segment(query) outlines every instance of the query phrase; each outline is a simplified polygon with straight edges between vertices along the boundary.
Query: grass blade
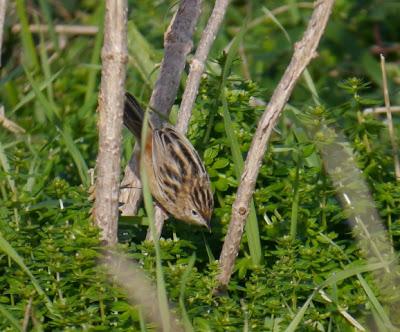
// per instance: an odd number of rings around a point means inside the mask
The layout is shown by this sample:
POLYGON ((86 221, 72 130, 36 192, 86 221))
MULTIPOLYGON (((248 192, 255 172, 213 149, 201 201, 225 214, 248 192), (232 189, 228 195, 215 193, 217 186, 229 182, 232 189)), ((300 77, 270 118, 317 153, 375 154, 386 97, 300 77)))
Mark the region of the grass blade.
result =
POLYGON ((46 116, 49 121, 58 128, 63 139, 63 141, 73 160, 76 166, 81 180, 84 185, 88 186, 90 182, 87 165, 81 153, 77 147, 72 137, 71 130, 67 123, 63 123, 63 127, 61 124, 60 115, 58 108, 50 103, 39 89, 38 84, 34 80, 32 76, 27 69, 25 70, 27 77, 31 84, 35 94, 42 106, 46 116))
MULTIPOLYGON (((43 73, 45 80, 49 80, 51 76, 51 68, 46 48, 44 36, 42 31, 40 31, 39 36, 40 36, 39 51, 40 61, 42 68, 43 73)), ((53 88, 51 82, 47 87, 47 92, 48 98, 54 107, 54 101, 53 88)), ((35 22, 38 26, 39 25, 39 21, 36 16, 35 18, 35 22)))
POLYGON ((379 263, 368 264, 360 266, 356 266, 349 268, 344 267, 345 269, 334 274, 328 278, 317 287, 308 298, 289 325, 285 330, 285 332, 295 332, 312 300, 319 290, 337 283, 337 282, 361 273, 367 272, 371 272, 377 270, 386 268, 387 264, 379 262, 379 263))
POLYGON ((99 30, 97 34, 94 42, 94 46, 91 58, 91 65, 89 68, 89 72, 87 82, 83 108, 93 99, 97 85, 97 81, 96 81, 98 73, 101 68, 100 64, 100 60, 101 48, 103 43, 104 23, 103 19, 104 15, 104 6, 105 2, 103 0, 96 13, 96 17, 99 17, 98 24, 99 30))
POLYGON ((44 15, 44 17, 48 26, 48 30, 55 49, 57 50, 55 51, 59 51, 59 48, 58 37, 55 31, 53 22, 52 17, 52 15, 50 7, 48 1, 43 0, 39 0, 39 4, 42 11, 44 15))
POLYGON ((368 298, 372 305, 375 310, 375 319, 379 319, 379 321, 384 325, 378 330, 382 332, 389 331, 396 331, 396 329, 392 324, 389 318, 381 304, 366 281, 361 275, 362 274, 358 274, 357 276, 360 283, 368 297, 368 298))
MULTIPOLYGON (((149 219, 149 224, 155 249, 156 259, 156 276, 158 304, 162 322, 162 330, 166 332, 171 331, 171 320, 169 310, 166 288, 162 267, 161 252, 158 236, 156 234, 156 228, 154 218, 154 213, 153 202, 149 187, 148 179, 146 173, 144 161, 145 159, 143 155, 141 155, 141 159, 140 165, 141 169, 141 180, 143 188, 143 196, 145 208, 149 219)), ((145 151, 145 146, 148 128, 148 112, 146 110, 143 122, 144 123, 142 131, 142 141, 141 154, 145 151)))
POLYGON ((39 63, 37 54, 35 48, 31 32, 30 32, 28 20, 26 10, 25 2, 22 0, 16 0, 16 8, 17 14, 21 24, 21 33, 20 31, 22 45, 24 52, 24 61, 30 68, 34 67, 35 68, 39 68, 39 63))
POLYGON ((19 331, 23 331, 21 326, 16 318, 8 311, 6 307, 1 304, 0 305, 0 314, 2 314, 11 324, 15 329, 19 331))
POLYGON ((6 174, 6 178, 9 186, 13 194, 14 193, 15 195, 16 191, 16 188, 14 179, 10 176, 10 166, 8 162, 8 159, 6 155, 5 151, 1 142, 0 143, 0 163, 3 169, 6 174))
POLYGON ((51 302, 43 290, 40 286, 36 279, 28 268, 25 264, 22 257, 20 256, 10 244, 3 236, 1 232, 0 233, 0 250, 2 251, 11 258, 14 262, 18 264, 21 268, 29 277, 38 294, 43 297, 46 303, 47 308, 51 311, 53 311, 53 307, 51 302))
POLYGON ((88 171, 88 167, 80 151, 74 141, 72 135, 70 127, 66 123, 63 129, 60 131, 63 141, 73 160, 78 171, 81 180, 84 186, 90 186, 90 181, 88 171))
POLYGON ((180 291, 179 302, 180 308, 181 310, 184 327, 186 332, 190 332, 194 331, 193 327, 191 323, 185 307, 184 301, 185 297, 185 290, 187 281, 190 274, 193 268, 195 262, 196 256, 194 252, 188 263, 188 264, 187 268, 182 276, 181 281, 180 291))
POLYGON ((56 119, 60 119, 60 113, 57 107, 56 106, 51 104, 40 90, 39 86, 28 69, 24 67, 25 73, 32 87, 34 93, 40 104, 43 106, 43 110, 46 116, 50 123, 55 123, 56 119))
POLYGON ((128 24, 128 52, 130 56, 129 58, 140 74, 145 83, 151 88, 153 87, 158 76, 156 69, 156 63, 154 60, 156 57, 156 52, 139 31, 134 23, 131 20, 128 24))
MULTIPOLYGON (((36 97, 35 91, 31 90, 28 94, 23 97, 19 102, 11 111, 11 113, 13 113, 17 111, 36 97)), ((52 84, 52 82, 56 80, 59 76, 63 70, 62 69, 58 71, 53 75, 46 80, 39 84, 37 84, 38 91, 43 91, 43 90, 48 88, 48 86, 52 84)))

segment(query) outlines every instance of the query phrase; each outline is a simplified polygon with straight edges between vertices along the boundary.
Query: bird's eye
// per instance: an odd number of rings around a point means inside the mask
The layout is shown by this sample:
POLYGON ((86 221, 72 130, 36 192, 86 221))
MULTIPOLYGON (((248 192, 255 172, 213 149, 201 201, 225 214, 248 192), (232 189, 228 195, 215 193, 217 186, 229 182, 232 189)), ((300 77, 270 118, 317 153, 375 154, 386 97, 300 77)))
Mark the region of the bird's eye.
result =
POLYGON ((193 216, 198 216, 198 214, 196 210, 192 210, 191 212, 193 216))

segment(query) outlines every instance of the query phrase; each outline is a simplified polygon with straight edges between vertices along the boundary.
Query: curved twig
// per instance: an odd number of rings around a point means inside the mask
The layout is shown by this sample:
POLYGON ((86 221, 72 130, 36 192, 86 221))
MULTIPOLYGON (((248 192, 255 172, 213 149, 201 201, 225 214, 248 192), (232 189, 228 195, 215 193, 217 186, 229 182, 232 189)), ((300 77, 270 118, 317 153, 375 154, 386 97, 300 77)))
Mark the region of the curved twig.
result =
POLYGON ((315 8, 307 28, 301 41, 295 44, 294 51, 291 61, 276 89, 260 121, 247 156, 236 198, 232 208, 232 216, 219 261, 219 270, 218 281, 220 290, 226 287, 230 279, 236 257, 239 250, 239 246, 249 209, 249 203, 255 188, 255 184, 270 135, 298 79, 308 64, 316 55, 316 50, 325 28, 333 6, 334 0, 321 0, 315 2, 315 8))

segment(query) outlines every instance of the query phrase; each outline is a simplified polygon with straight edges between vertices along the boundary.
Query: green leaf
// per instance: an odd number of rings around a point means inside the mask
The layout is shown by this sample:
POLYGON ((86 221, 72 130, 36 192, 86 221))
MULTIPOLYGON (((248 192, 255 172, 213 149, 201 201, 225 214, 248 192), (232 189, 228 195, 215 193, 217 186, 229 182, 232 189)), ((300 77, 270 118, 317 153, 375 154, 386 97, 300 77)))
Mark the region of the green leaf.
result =
POLYGON ((217 160, 212 166, 212 168, 217 169, 221 169, 229 165, 229 160, 226 158, 221 158, 217 160))

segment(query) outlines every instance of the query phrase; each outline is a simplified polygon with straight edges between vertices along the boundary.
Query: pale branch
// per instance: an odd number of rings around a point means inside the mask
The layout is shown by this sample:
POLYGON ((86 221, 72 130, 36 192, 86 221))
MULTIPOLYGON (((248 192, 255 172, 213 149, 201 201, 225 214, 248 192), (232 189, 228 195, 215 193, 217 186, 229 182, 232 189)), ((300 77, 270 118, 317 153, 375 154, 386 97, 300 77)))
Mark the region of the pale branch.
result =
POLYGON ((179 117, 176 126, 179 131, 186 133, 188 128, 190 118, 192 109, 197 95, 202 73, 204 72, 205 62, 207 58, 218 31, 222 22, 230 0, 216 0, 213 10, 206 27, 202 34, 199 44, 190 66, 190 70, 179 111, 179 117))
POLYGON ((389 94, 387 81, 385 61, 385 58, 382 53, 380 56, 381 60, 381 66, 383 86, 383 91, 386 111, 388 128, 390 140, 392 148, 393 157, 394 161, 395 175, 397 181, 400 181, 400 164, 398 154, 398 147, 397 143, 396 136, 393 124, 391 108, 389 94))
POLYGON ((249 211, 249 204, 255 188, 256 181, 271 133, 280 115, 294 88, 297 81, 308 64, 316 55, 316 50, 329 18, 333 6, 334 0, 321 0, 315 2, 315 8, 307 28, 301 41, 297 42, 294 47, 294 52, 291 61, 270 100, 259 123, 246 159, 241 179, 236 198, 232 207, 232 214, 230 223, 219 260, 218 289, 224 289, 229 282, 233 269, 235 260, 239 250, 239 247, 245 224, 249 211))
POLYGON ((3 36, 5 17, 7 5, 8 0, 0 0, 0 68, 1 66, 1 60, 2 48, 3 36))
MULTIPOLYGON (((182 0, 177 11, 172 20, 164 36, 164 42, 165 54, 160 68, 159 75, 150 99, 149 108, 155 111, 152 115, 152 122, 160 125, 161 121, 156 114, 161 114, 168 116, 176 97, 182 73, 184 69, 187 55, 193 46, 192 37, 200 13, 201 5, 201 0, 182 0)), ((122 203, 121 210, 122 215, 130 215, 135 214, 141 199, 141 187, 140 178, 135 170, 137 162, 133 156, 126 169, 122 184, 128 188, 121 190, 120 201, 122 203)), ((156 216, 163 215, 156 210, 156 216)))
MULTIPOLYGON (((93 35, 97 34, 99 30, 98 26, 84 25, 67 25, 59 24, 54 26, 55 33, 66 35, 93 35)), ((31 33, 45 33, 49 32, 49 26, 44 24, 33 24, 28 26, 31 33)), ((16 24, 12 26, 11 32, 15 33, 19 33, 21 30, 21 24, 16 24)), ((0 0, 1 2, 5 0, 0 0)))
MULTIPOLYGON (((371 108, 367 108, 363 110, 363 114, 367 115, 368 114, 382 114, 382 113, 386 114, 387 112, 387 108, 385 107, 375 107, 371 108)), ((390 106, 390 109, 391 113, 400 113, 400 106, 390 106)))
POLYGON ((101 57, 102 61, 101 83, 99 97, 99 150, 97 162, 97 175, 95 193, 95 202, 94 209, 95 223, 102 231, 102 239, 106 244, 111 246, 117 243, 118 208, 120 165, 121 136, 124 99, 124 88, 127 57, 127 0, 106 0, 104 34, 104 40, 101 57))

